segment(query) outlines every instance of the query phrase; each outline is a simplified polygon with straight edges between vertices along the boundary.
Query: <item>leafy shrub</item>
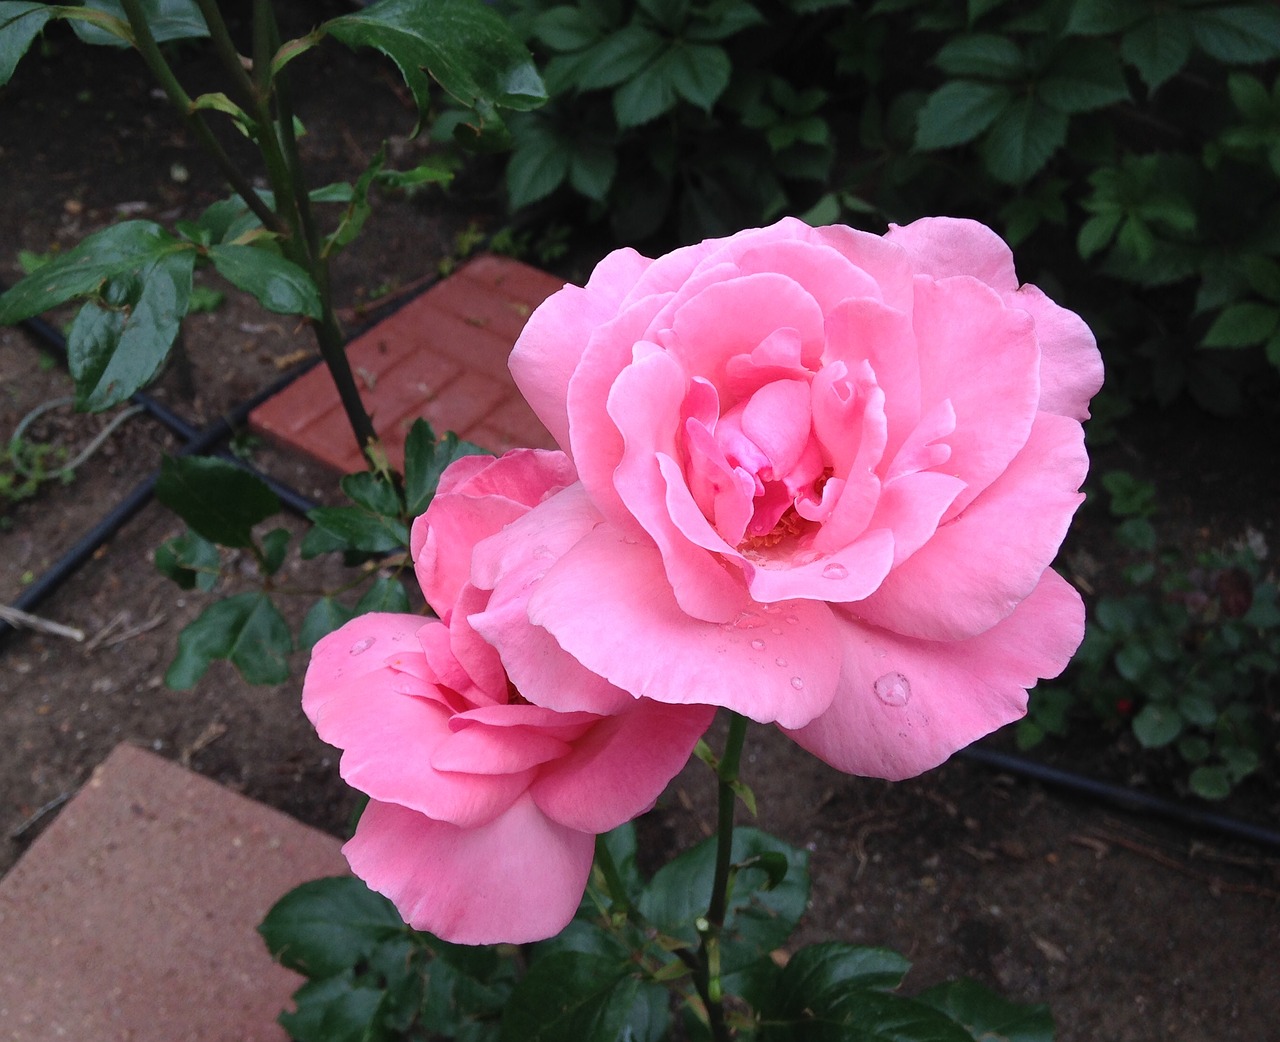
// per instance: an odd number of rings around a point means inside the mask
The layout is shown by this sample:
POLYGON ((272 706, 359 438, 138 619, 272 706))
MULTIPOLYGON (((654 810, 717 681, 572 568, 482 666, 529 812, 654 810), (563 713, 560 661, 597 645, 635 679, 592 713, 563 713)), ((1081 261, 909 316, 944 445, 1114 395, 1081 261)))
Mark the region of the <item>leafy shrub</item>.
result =
POLYGON ((816 56, 830 66, 835 56, 813 49, 822 26, 833 24, 834 10, 848 6, 841 0, 767 0, 758 6, 743 0, 580 0, 570 4, 515 0, 512 19, 545 61, 545 77, 552 102, 541 111, 510 122, 515 144, 507 174, 509 197, 515 209, 561 192, 586 199, 593 218, 608 217, 618 238, 637 241, 664 230, 689 238, 723 233, 779 215, 797 198, 817 198, 834 159, 834 135, 829 121, 830 95, 806 65, 816 56))
POLYGON ((608 220, 617 239, 634 244, 652 236, 691 242, 794 212, 818 223, 839 220, 875 230, 925 214, 971 215, 994 225, 1019 249, 1019 268, 1030 282, 1065 285, 1104 343, 1112 395, 1170 402, 1185 391, 1209 410, 1228 414, 1246 405, 1246 393, 1274 394, 1280 344, 1280 7, 1260 0, 1043 0, 1031 5, 1002 0, 757 0, 508 0, 514 23, 545 66, 551 105, 511 120, 515 146, 506 173, 512 207, 577 201, 589 220, 608 220))
POLYGON ((1169 762, 1183 775, 1189 790, 1206 799, 1220 799, 1261 767, 1280 725, 1276 701, 1280 671, 1280 597, 1275 583, 1263 577, 1262 561, 1251 547, 1207 552, 1190 560, 1182 549, 1163 549, 1150 519, 1155 511, 1155 488, 1118 470, 1103 476, 1113 512, 1120 520, 1116 537, 1128 561, 1122 576, 1127 591, 1099 597, 1091 611, 1083 646, 1062 682, 1033 691, 1029 715, 1018 727, 1018 742, 1024 749, 1039 744, 1047 735, 1066 736, 1073 720, 1086 715, 1115 727, 1127 727, 1144 750, 1172 750, 1169 762))

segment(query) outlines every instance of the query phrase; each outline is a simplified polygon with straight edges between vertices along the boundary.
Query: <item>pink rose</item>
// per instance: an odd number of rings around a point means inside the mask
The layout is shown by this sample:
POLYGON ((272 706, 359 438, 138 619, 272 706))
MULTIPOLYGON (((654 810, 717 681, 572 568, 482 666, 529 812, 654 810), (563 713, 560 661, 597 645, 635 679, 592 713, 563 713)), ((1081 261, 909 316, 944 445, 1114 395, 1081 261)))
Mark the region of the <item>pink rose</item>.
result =
POLYGON ((559 677, 576 676, 583 688, 565 699, 592 707, 564 713, 530 703, 510 681, 495 650, 481 638, 468 620, 484 614, 490 594, 466 580, 474 542, 519 518, 573 473, 561 454, 520 451, 499 459, 468 457, 447 470, 433 508, 414 527, 413 540, 428 597, 443 621, 393 614, 362 615, 317 643, 303 686, 303 707, 322 739, 342 749, 341 774, 347 782, 371 796, 355 834, 343 849, 355 873, 394 902, 408 923, 457 943, 525 942, 554 936, 570 921, 581 900, 594 854, 594 837, 646 811, 685 762, 714 712, 711 708, 673 706, 632 697, 575 664, 559 677))
POLYGON ((1093 337, 1081 319, 1017 280, 1009 249, 991 230, 974 222, 939 218, 893 228, 883 238, 842 227, 812 229, 795 219, 682 249, 654 261, 623 249, 602 260, 585 288, 566 287, 534 312, 513 353, 510 366, 523 393, 574 463, 581 480, 478 548, 473 580, 545 634, 534 640, 514 619, 485 629, 509 668, 529 675, 551 647, 631 694, 669 703, 710 703, 783 727, 802 745, 843 771, 894 779, 916 774, 1025 711, 1026 688, 1061 671, 1082 639, 1083 611, 1079 596, 1049 568, 1081 496, 1087 464, 1081 425, 1103 373, 1093 337), (542 517, 561 537, 524 590, 500 592, 496 564, 542 517))

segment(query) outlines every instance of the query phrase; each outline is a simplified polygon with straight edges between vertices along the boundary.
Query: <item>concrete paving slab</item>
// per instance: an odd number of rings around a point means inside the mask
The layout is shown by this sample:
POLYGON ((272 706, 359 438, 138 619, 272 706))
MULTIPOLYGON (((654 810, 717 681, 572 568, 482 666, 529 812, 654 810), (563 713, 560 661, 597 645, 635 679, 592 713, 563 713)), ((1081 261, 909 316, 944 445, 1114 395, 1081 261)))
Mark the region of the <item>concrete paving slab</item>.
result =
POLYGON ((347 872, 339 841, 142 749, 124 743, 118 746, 0 883, 0 1041, 13 1042, 283 1042, 288 1036, 274 1021, 302 980, 273 962, 254 929, 277 899, 303 881, 347 872))

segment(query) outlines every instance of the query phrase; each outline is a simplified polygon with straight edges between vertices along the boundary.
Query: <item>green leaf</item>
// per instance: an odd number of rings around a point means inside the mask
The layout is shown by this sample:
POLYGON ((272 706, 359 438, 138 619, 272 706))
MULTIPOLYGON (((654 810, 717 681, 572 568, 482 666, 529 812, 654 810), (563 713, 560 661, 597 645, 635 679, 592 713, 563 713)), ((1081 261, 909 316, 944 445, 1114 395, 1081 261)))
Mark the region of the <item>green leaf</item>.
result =
POLYGON ((1191 55, 1193 43, 1190 19, 1183 9, 1173 5, 1153 7, 1150 17, 1131 28, 1121 39, 1120 52, 1123 59, 1136 68, 1149 91, 1153 91, 1173 77, 1185 66, 1191 55))
POLYGON ((1011 103, 1013 96, 1009 88, 1003 85, 982 83, 968 80, 956 80, 947 83, 931 94, 919 111, 915 142, 917 149, 928 150, 946 148, 972 141, 989 128, 1011 103))
POLYGON ((567 144, 548 126, 542 126, 542 121, 538 121, 539 127, 517 136, 515 147, 508 161, 506 175, 509 204, 512 210, 518 210, 550 195, 568 179, 573 156, 567 144))
POLYGON ((967 1030, 975 1042, 1054 1042, 1054 1023, 1048 1007, 1040 1004, 1026 1005, 1011 1002, 975 981, 962 979, 938 985, 917 996, 916 1000, 944 1013, 967 1030))
POLYGON ((266 533, 262 540, 262 551, 263 555, 262 566, 264 573, 269 576, 275 575, 283 564, 291 537, 291 533, 286 528, 277 528, 266 533))
POLYGON ((988 131, 981 146, 981 153, 988 171, 998 180, 1013 185, 1023 184, 1041 170, 1055 151, 1065 142, 1068 123, 1067 115, 1044 105, 1033 98, 1024 97, 1016 99, 1003 109, 988 131))
POLYGON ((1077 250, 1082 260, 1087 260, 1106 247, 1112 240, 1123 216, 1122 212, 1115 209, 1093 215, 1082 224, 1077 236, 1077 250))
POLYGON ((672 48, 664 51, 652 62, 639 71, 635 76, 618 88, 613 97, 614 116, 620 128, 629 129, 648 123, 675 107, 679 98, 676 89, 672 48))
POLYGON ((226 461, 209 457, 188 456, 179 458, 164 457, 155 490, 156 498, 176 513, 196 532, 213 543, 231 547, 249 547, 253 544, 252 527, 281 510, 279 498, 261 479, 226 461))
POLYGON ((375 179, 382 170, 386 157, 386 150, 384 144, 374 153, 365 169, 351 188, 346 209, 335 230, 326 237, 322 250, 323 256, 329 256, 336 250, 349 244, 359 233, 372 212, 368 197, 375 179))
POLYGON ((493 105, 522 110, 536 107, 546 100, 545 90, 529 55, 502 17, 478 0, 382 0, 368 8, 327 21, 320 29, 351 47, 370 46, 384 53, 397 65, 415 101, 421 123, 430 111, 429 86, 424 70, 452 97, 484 118, 493 118, 493 105))
POLYGON ((613 1042, 625 1038, 657 1042, 665 1025, 654 1021, 665 1016, 666 993, 663 986, 639 980, 632 972, 635 967, 628 961, 576 951, 561 951, 536 960, 514 990, 503 1012, 501 1038, 506 1042, 613 1042))
POLYGON ((417 419, 411 427, 405 441, 405 496, 407 515, 414 518, 424 513, 436 491, 441 474, 454 461, 467 455, 490 455, 488 451, 472 443, 460 440, 454 432, 448 432, 437 442, 432 429, 425 419, 417 419))
POLYGON ((1201 735, 1185 735, 1177 741, 1178 754, 1189 763, 1199 763, 1208 758, 1212 750, 1209 741, 1201 735))
POLYGON ((1059 111, 1071 114, 1089 111, 1129 100, 1130 94, 1119 63, 1112 49, 1100 41, 1077 40, 1069 42, 1060 48, 1050 69, 1037 84, 1036 91, 1046 104, 1059 111))
MULTIPOLYGON (((740 865, 758 855, 775 852, 786 856, 788 867, 787 877, 771 890, 762 889, 769 881, 769 873, 760 865, 736 871, 722 938, 722 968, 726 974, 745 967, 786 940, 804 910, 809 894, 808 854, 754 828, 740 828, 735 831, 732 852, 733 864, 740 865)), ((693 946, 699 943, 693 920, 705 914, 710 901, 715 863, 714 837, 680 854, 656 873, 637 902, 642 913, 661 930, 693 946)))
POLYGON ((111 278, 126 275, 137 276, 157 260, 174 251, 191 252, 192 246, 176 238, 155 222, 136 220, 113 225, 87 237, 70 251, 54 258, 0 296, 0 325, 9 325, 41 313, 75 298, 97 294, 111 278))
POLYGON ((1027 64, 1021 49, 1013 40, 992 34, 979 33, 955 37, 947 42, 935 57, 934 62, 944 72, 953 77, 977 77, 1000 80, 1013 80, 1027 73, 1027 64))
POLYGON ((613 183, 617 168, 617 154, 607 142, 579 144, 572 154, 570 162, 569 181, 573 188, 582 195, 594 201, 604 203, 613 183))
POLYGON ((358 506, 375 515, 386 518, 396 519, 400 517, 402 507, 400 498, 393 484, 386 476, 369 471, 362 471, 343 476, 340 486, 344 494, 358 506))
POLYGON ((354 608, 356 615, 372 612, 389 612, 405 614, 410 612, 411 606, 403 586, 398 580, 388 577, 378 577, 354 608))
POLYGON ((336 630, 356 616, 354 611, 333 597, 322 597, 308 610, 299 630, 298 641, 300 649, 310 651, 321 638, 336 630))
POLYGON ((905 957, 888 949, 863 948, 840 942, 827 942, 805 947, 791 957, 778 980, 770 1008, 783 1016, 797 1018, 803 1015, 803 1011, 825 1003, 825 997, 851 987, 876 990, 892 990, 900 985, 911 965, 905 957))
POLYGON ((1270 337, 1280 323, 1280 306, 1251 301, 1244 301, 1229 305, 1221 311, 1205 334, 1201 345, 1211 348, 1237 348, 1261 343, 1270 337))
POLYGON ((209 247, 208 255, 218 273, 238 288, 253 295, 263 307, 273 312, 284 314, 300 314, 313 319, 320 318, 322 308, 319 293, 313 281, 304 269, 265 246, 216 244, 209 247))
POLYGON ((546 10, 535 18, 532 27, 533 35, 550 49, 563 52, 571 52, 585 49, 599 39, 602 26, 592 9, 576 6, 560 5, 546 10))
POLYGON ((1130 26, 1144 17, 1150 11, 1145 0, 1076 0, 1071 6, 1064 32, 1065 35, 1107 36, 1112 35, 1130 26))
POLYGON ((9 82, 19 62, 43 27, 57 13, 46 4, 30 2, 0 2, 0 87, 9 82))
POLYGON ((197 587, 206 592, 211 591, 216 584, 220 569, 220 556, 216 546, 196 533, 190 531, 166 541, 155 551, 154 562, 157 570, 176 583, 180 588, 188 590, 197 587))
POLYGON ((1267 61, 1280 55, 1280 9, 1271 4, 1257 3, 1225 6, 1210 6, 1196 7, 1192 13, 1191 28, 1196 44, 1213 58, 1228 64, 1243 64, 1267 61))
POLYGON ((722 47, 711 44, 677 43, 664 54, 654 67, 665 70, 677 95, 708 112, 727 88, 732 68, 729 56, 722 47))
POLYGON ((1226 745, 1220 749, 1220 754, 1227 769, 1235 781, 1241 781, 1250 774, 1258 770, 1261 765, 1261 759, 1256 751, 1243 745, 1226 745))
POLYGON ((1198 796, 1207 800, 1220 800, 1229 796, 1233 786, 1230 774, 1224 766, 1206 766, 1196 767, 1191 773, 1188 780, 1192 791, 1198 796))
POLYGON ((1124 645, 1117 650, 1114 659, 1116 670, 1123 679, 1133 684, 1140 684, 1145 674, 1152 664, 1152 657, 1150 651, 1142 644, 1133 643, 1124 645))
POLYGON ((1179 697, 1177 704, 1178 713, 1188 722, 1203 728, 1210 728, 1217 722, 1218 712, 1211 697, 1202 692, 1192 691, 1179 697))
MULTIPOLYGON (((746 29, 766 23, 765 15, 744 0, 714 0, 705 7, 698 7, 692 13, 692 20, 684 26, 683 33, 685 39, 696 42, 718 42, 736 35, 746 29)), ((830 8, 844 6, 845 0, 791 0, 789 5, 796 14, 812 14, 830 8)))
POLYGON ((276 606, 264 592, 249 592, 213 603, 179 634, 178 652, 165 677, 166 683, 177 691, 194 687, 214 659, 229 659, 248 683, 275 684, 287 680, 289 674, 287 657, 292 650, 292 642, 288 626, 276 606))
MULTIPOLYGON (((195 0, 139 0, 148 26, 157 42, 207 37, 210 33, 195 0)), ((123 47, 129 43, 93 23, 73 18, 72 27, 81 40, 89 44, 123 47)), ((127 21, 121 0, 86 0, 84 6, 98 10, 123 21, 127 21)))
MULTIPOLYGON (((198 226, 208 232, 208 243, 228 243, 233 242, 249 232, 261 227, 261 223, 238 195, 234 195, 218 201, 206 208, 197 221, 198 226)), ((272 205, 274 201, 270 194, 260 192, 267 204, 272 205)))
POLYGON ((358 878, 344 876, 311 880, 291 890, 270 909, 258 930, 273 958, 284 966, 313 979, 334 976, 368 958, 380 943, 405 931, 403 920, 389 900, 373 892, 358 878))
POLYGON ((574 80, 580 90, 587 91, 613 87, 630 80, 661 55, 667 44, 661 36, 651 30, 633 23, 609 35, 583 53, 575 71, 574 80))
POLYGON ((1183 722, 1180 716, 1170 707, 1156 703, 1152 703, 1143 707, 1134 717, 1132 723, 1133 732, 1144 748, 1159 748, 1170 744, 1182 732, 1183 722))
POLYGON ((349 971, 344 974, 307 982, 294 993, 295 1011, 283 1011, 277 1019, 294 1042, 365 1042, 381 1036, 370 1035, 385 997, 384 990, 356 980, 355 975, 349 971))
POLYGON ((811 1001, 809 1007, 787 1021, 768 1024, 760 1034, 761 1042, 974 1042, 968 1032, 944 1013, 923 1003, 894 994, 854 986, 830 991, 811 1001))
POLYGON ((185 245, 180 251, 162 254, 136 274, 115 276, 105 287, 106 305, 92 300, 80 310, 67 335, 68 366, 75 383, 77 409, 99 412, 118 404, 151 381, 162 368, 186 314, 193 283, 195 252, 185 245))
POLYGON ((407 548, 409 532, 402 521, 372 514, 358 507, 320 507, 307 514, 315 526, 303 539, 301 547, 302 557, 307 558, 338 549, 366 554, 381 554, 407 548))

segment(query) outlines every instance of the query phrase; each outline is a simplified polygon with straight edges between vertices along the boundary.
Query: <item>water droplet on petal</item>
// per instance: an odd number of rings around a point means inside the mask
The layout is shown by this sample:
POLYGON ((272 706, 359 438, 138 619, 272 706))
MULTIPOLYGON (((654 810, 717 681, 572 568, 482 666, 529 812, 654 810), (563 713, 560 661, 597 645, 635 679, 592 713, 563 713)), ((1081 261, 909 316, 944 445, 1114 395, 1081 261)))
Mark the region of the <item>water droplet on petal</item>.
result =
POLYGON ((911 689, 908 677, 897 671, 883 674, 874 682, 873 689, 874 693, 885 705, 893 707, 903 707, 909 702, 911 695, 911 689))
POLYGON ((822 571, 823 577, 835 580, 841 580, 847 578, 848 572, 846 567, 838 563, 833 562, 825 566, 822 571))
POLYGON ((788 664, 786 659, 782 657, 779 657, 775 659, 777 666, 784 667, 788 664))
POLYGON ((778 614, 782 609, 777 604, 767 604, 763 606, 763 611, 767 614, 778 614))
POLYGON ((750 642, 752 648, 756 650, 763 650, 765 647, 765 642, 760 639, 754 639, 750 642))
POLYGON ((804 686, 803 679, 797 676, 793 676, 790 680, 790 683, 794 690, 802 690, 804 686))
POLYGON ((735 626, 739 629, 754 629, 764 625, 764 621, 756 612, 747 611, 739 614, 735 622, 735 626))
POLYGON ((366 651, 376 643, 376 637, 367 637, 355 642, 351 647, 349 653, 353 656, 358 655, 366 651))
POLYGON ((782 635, 783 631, 782 629, 775 627, 771 627, 771 633, 777 636, 782 635))
POLYGON ((796 555, 793 560, 796 566, 802 566, 810 564, 818 560, 822 555, 818 552, 810 550, 802 552, 796 555))
POLYGON ((798 624, 800 620, 797 616, 793 615, 787 615, 784 620, 789 624, 798 624))

